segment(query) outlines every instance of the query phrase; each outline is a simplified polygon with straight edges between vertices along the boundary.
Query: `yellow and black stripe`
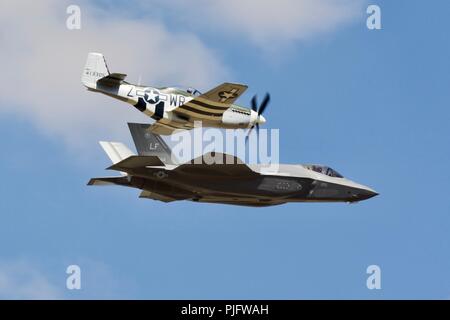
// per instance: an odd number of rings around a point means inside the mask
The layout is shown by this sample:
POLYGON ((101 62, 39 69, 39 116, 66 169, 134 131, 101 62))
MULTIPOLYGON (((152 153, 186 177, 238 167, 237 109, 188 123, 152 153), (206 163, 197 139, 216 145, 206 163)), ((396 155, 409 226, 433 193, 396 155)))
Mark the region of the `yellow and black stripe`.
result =
POLYGON ((191 117, 216 121, 221 119, 223 114, 230 106, 228 105, 217 103, 204 102, 197 99, 194 99, 177 108, 176 111, 187 115, 191 117))

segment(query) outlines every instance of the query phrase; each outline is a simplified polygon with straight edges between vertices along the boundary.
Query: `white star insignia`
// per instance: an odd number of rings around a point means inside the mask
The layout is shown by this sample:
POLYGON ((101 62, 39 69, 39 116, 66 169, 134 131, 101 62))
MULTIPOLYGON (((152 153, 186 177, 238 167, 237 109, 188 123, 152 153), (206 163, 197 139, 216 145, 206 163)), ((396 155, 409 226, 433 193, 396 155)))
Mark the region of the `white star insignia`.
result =
POLYGON ((148 95, 148 100, 156 101, 156 97, 159 96, 153 92, 155 91, 152 91, 146 95, 148 95))

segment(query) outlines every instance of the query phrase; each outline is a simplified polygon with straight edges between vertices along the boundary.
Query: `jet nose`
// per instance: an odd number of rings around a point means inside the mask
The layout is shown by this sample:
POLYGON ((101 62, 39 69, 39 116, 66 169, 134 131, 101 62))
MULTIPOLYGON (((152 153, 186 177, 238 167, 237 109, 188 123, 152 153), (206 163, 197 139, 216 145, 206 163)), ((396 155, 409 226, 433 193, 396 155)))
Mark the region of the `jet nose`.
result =
POLYGON ((259 115, 258 119, 257 123, 258 121, 258 124, 264 124, 266 123, 266 119, 261 115, 259 115))
POLYGON ((376 196, 379 195, 377 192, 371 189, 359 189, 357 193, 357 198, 360 200, 366 200, 376 196))

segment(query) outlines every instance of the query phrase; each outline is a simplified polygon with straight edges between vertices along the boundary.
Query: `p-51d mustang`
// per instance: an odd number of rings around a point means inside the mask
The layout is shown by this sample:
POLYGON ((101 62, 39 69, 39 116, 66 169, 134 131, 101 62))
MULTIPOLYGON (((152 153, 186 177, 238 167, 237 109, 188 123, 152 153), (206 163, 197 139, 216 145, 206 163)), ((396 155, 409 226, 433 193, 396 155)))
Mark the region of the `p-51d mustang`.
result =
POLYGON ((118 185, 136 188, 142 190, 140 197, 167 202, 182 200, 261 207, 283 204, 289 202, 356 202, 368 199, 377 195, 374 190, 345 178, 329 167, 318 165, 299 165, 281 164, 275 169, 265 168, 260 165, 248 165, 232 155, 221 154, 217 153, 213 155, 207 154, 200 158, 194 159, 186 163, 179 164, 170 149, 161 137, 148 131, 148 125, 142 124, 129 124, 130 129, 139 155, 134 154, 123 143, 111 142, 101 142, 101 145, 113 163, 110 169, 122 172, 122 177, 112 177, 94 178, 89 181, 88 185, 118 185), (209 162, 211 158, 220 161, 213 163, 209 162))
POLYGON ((236 100, 247 89, 246 85, 230 83, 225 83, 203 94, 192 88, 187 90, 173 87, 157 88, 132 84, 125 81, 126 74, 110 73, 103 55, 99 53, 89 53, 82 77, 82 82, 90 91, 99 92, 130 104, 157 121, 149 128, 154 134, 169 135, 178 129, 193 129, 195 121, 202 121, 202 126, 224 128, 254 128, 259 129, 259 125, 267 122, 262 115, 271 98, 267 93, 258 109, 256 95, 251 101, 251 110, 234 104, 236 100))

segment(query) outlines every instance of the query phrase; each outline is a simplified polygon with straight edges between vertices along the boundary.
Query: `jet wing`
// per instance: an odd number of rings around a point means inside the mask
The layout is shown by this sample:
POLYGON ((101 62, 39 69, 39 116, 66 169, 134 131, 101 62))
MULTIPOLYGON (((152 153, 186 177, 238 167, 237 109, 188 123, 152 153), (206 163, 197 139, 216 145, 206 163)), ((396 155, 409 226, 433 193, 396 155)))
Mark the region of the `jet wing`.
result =
POLYGON ((223 83, 223 84, 193 99, 174 110, 175 113, 191 118, 203 120, 220 120, 223 114, 248 87, 246 85, 230 83, 223 83))
POLYGON ((139 196, 139 198, 143 198, 157 200, 164 202, 170 202, 179 200, 177 199, 163 195, 156 193, 143 190, 139 196))
POLYGON ((129 186, 129 180, 125 177, 103 177, 99 178, 92 178, 88 183, 89 186, 94 186, 92 185, 99 186, 112 185, 116 185, 129 186))
POLYGON ((203 197, 198 200, 199 202, 214 203, 219 203, 223 204, 234 205, 254 207, 265 207, 279 205, 286 203, 286 201, 268 200, 270 201, 262 201, 258 199, 244 198, 231 198, 227 199, 223 197, 218 198, 216 197, 203 197))
POLYGON ((237 178, 245 176, 246 177, 260 175, 254 171, 238 158, 227 154, 211 152, 192 160, 189 162, 177 167, 174 171, 194 175, 224 176, 236 176, 237 178))

